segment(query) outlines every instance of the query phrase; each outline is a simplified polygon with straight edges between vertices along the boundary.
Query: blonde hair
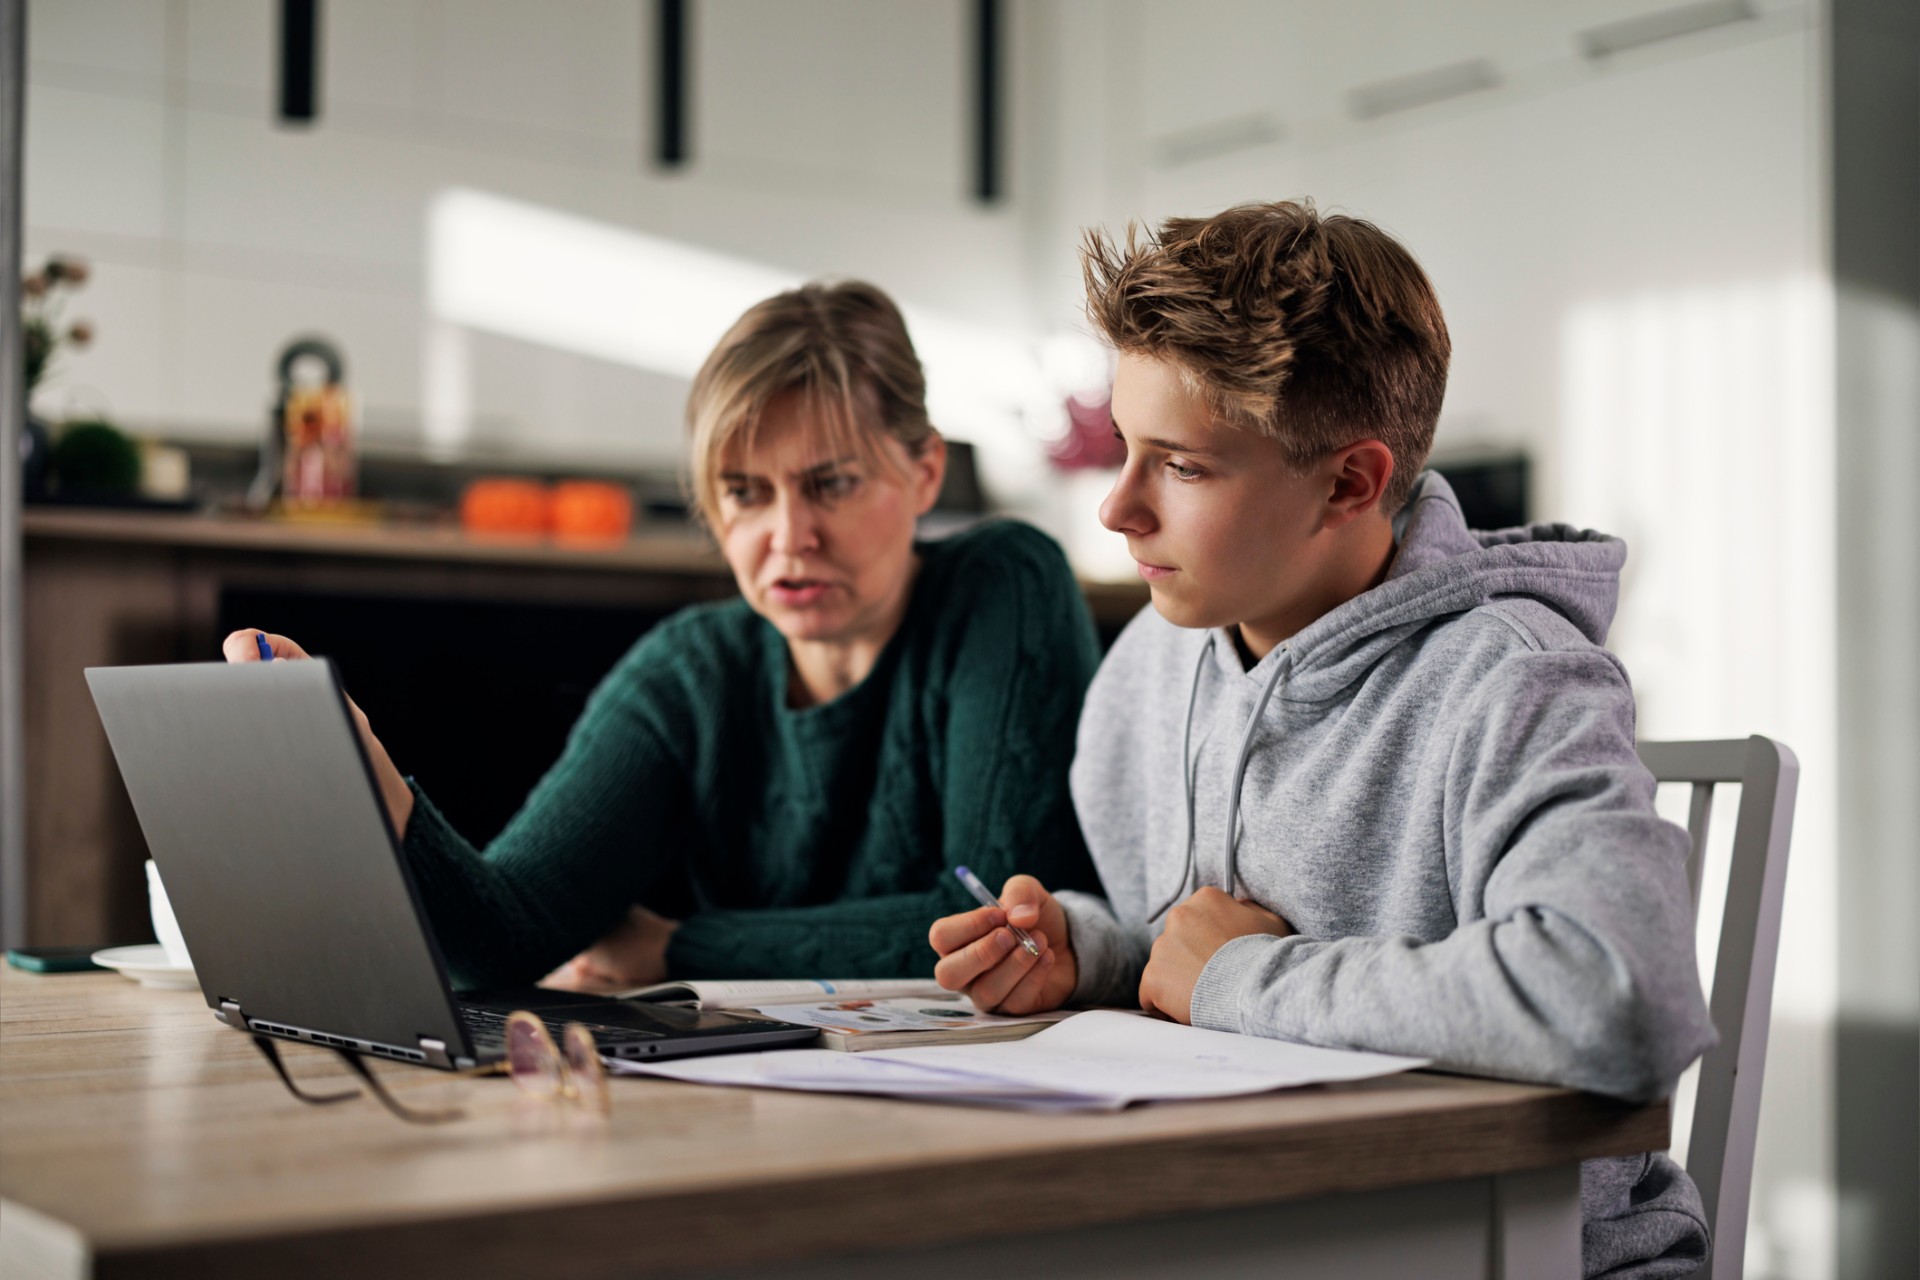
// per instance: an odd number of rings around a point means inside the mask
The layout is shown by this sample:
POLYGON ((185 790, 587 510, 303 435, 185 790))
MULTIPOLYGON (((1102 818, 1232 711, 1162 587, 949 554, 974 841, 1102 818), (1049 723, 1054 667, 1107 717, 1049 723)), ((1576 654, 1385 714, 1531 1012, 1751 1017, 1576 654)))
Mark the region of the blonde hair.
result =
POLYGON ((877 448, 880 436, 893 438, 915 457, 935 433, 925 410, 925 378, 899 309, 879 288, 863 282, 809 283, 749 307, 717 345, 694 378, 687 405, 692 501, 709 526, 718 528, 719 483, 724 457, 737 446, 749 449, 760 419, 771 400, 789 391, 800 391, 812 400, 824 438, 832 447, 892 466, 893 460, 877 448))
POLYGON ((1221 419, 1278 441, 1295 469, 1360 439, 1377 438, 1391 449, 1396 465, 1379 508, 1390 515, 1404 504, 1431 447, 1447 380, 1451 343, 1434 289, 1407 249, 1373 224, 1343 215, 1321 216, 1310 201, 1241 205, 1207 218, 1171 218, 1145 238, 1130 225, 1124 245, 1089 230, 1081 249, 1090 319, 1117 350, 1163 358, 1178 368, 1221 419))

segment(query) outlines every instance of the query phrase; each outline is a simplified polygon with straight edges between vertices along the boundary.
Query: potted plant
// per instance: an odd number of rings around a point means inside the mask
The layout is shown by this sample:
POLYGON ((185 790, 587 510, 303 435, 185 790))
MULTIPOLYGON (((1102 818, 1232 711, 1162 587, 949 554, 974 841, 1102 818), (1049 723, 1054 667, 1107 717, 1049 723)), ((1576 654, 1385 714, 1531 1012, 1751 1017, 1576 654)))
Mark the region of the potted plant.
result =
MULTIPOLYGON (((89 271, 85 261, 62 255, 53 255, 37 270, 25 275, 21 286, 25 392, 28 402, 63 348, 84 349, 93 337, 89 321, 65 319, 66 296, 86 283, 89 271)), ((51 438, 47 425, 29 411, 20 444, 24 493, 30 499, 46 496, 52 457, 51 438)))

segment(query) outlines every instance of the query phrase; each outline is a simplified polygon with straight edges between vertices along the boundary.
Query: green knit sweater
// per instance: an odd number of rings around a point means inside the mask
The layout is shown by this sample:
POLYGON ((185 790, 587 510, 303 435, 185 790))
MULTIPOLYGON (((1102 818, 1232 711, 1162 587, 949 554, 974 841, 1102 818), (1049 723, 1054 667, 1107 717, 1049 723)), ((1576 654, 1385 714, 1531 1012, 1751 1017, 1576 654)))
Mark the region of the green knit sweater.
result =
POLYGON ((742 601, 687 608, 645 635, 597 688, 558 761, 483 854, 464 841, 419 789, 403 848, 456 984, 474 988, 535 980, 603 935, 637 902, 681 919, 667 954, 672 977, 873 977, 930 974, 935 958, 926 937, 933 919, 974 905, 950 871, 967 863, 993 888, 1021 870, 1056 888, 1098 889, 1067 791, 1079 703, 1100 657, 1087 610, 1058 545, 1027 525, 998 521, 917 549, 922 559, 903 621, 865 681, 829 703, 794 711, 786 706, 790 667, 785 639, 742 601))

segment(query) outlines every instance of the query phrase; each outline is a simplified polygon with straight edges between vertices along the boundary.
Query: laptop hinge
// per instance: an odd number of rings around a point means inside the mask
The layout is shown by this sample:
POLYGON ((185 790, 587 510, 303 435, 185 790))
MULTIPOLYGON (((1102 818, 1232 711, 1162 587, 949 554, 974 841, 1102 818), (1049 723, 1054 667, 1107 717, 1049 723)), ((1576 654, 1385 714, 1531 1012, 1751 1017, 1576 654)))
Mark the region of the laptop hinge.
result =
POLYGON ((418 1045, 430 1065, 444 1069, 454 1069, 454 1064, 449 1056, 445 1042, 439 1039, 422 1035, 418 1039, 418 1045))
POLYGON ((240 1005, 235 1001, 223 998, 219 1002, 216 1017, 231 1027, 244 1031, 250 1029, 240 1005))

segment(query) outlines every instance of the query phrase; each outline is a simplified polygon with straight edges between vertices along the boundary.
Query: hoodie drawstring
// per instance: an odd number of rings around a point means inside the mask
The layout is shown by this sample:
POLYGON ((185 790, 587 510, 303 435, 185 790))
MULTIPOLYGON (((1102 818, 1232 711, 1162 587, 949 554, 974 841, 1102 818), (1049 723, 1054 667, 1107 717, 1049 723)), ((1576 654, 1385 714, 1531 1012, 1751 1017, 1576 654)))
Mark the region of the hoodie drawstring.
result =
MULTIPOLYGON (((1149 915, 1149 921, 1157 919, 1186 894, 1188 882, 1196 877, 1196 831, 1195 764, 1191 755, 1191 738, 1200 684, 1216 640, 1210 630, 1196 661, 1184 726, 1182 771, 1186 806, 1186 844, 1184 869, 1173 893, 1149 915)), ((1223 871, 1226 890, 1231 895, 1237 875, 1237 844, 1241 790, 1257 729, 1271 698, 1291 666, 1291 647, 1283 642, 1281 655, 1245 725, 1232 783, 1223 854, 1223 871)))

